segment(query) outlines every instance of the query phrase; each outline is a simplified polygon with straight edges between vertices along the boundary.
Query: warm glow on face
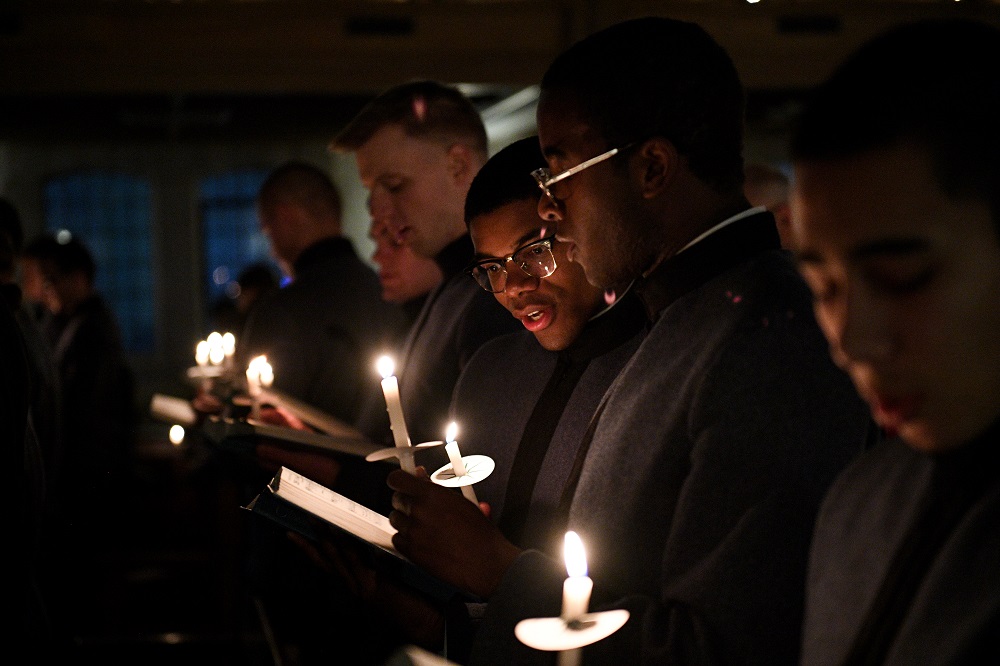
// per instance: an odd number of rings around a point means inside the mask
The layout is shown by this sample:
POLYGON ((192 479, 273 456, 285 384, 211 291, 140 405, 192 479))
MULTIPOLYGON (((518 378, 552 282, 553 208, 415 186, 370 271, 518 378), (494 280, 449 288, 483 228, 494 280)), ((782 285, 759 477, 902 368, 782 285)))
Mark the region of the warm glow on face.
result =
POLYGON ((394 361, 388 356, 381 356, 376 363, 376 368, 383 379, 390 377, 394 372, 394 361))
POLYGON ((454 442, 457 436, 458 427, 456 422, 450 422, 446 429, 446 442, 454 442))
POLYGON ((564 541, 564 556, 568 575, 572 577, 587 576, 587 565, 585 551, 582 541, 577 533, 573 531, 568 531, 565 536, 564 541))

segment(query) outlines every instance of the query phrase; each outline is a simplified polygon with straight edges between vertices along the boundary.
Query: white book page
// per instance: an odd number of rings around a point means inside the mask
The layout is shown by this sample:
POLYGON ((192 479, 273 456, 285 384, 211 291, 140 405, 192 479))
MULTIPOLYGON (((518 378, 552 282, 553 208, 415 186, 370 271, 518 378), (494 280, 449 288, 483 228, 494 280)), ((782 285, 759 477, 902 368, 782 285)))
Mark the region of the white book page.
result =
POLYGON ((391 540, 396 531, 390 524, 388 518, 338 493, 287 468, 282 467, 276 494, 285 499, 338 526, 365 540, 394 551, 391 540))

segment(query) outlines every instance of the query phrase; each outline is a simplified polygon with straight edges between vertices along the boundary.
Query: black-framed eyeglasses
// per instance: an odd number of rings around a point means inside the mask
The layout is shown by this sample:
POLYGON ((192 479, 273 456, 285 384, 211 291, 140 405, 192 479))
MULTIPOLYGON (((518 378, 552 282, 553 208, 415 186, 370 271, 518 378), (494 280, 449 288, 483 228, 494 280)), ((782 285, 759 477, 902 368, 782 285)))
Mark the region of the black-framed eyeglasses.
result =
POLYGON ((550 190, 551 186, 581 172, 588 168, 606 160, 636 145, 639 141, 634 141, 620 147, 613 148, 594 157, 588 159, 575 166, 565 170, 553 176, 549 168, 545 167, 534 170, 531 174, 538 184, 543 193, 553 202, 557 200, 550 190))
POLYGON ((510 255, 504 258, 487 259, 477 262, 467 270, 481 287, 488 292, 497 293, 504 291, 507 279, 506 263, 513 261, 526 275, 537 278, 545 278, 551 275, 557 268, 556 260, 552 251, 552 245, 556 236, 552 235, 531 242, 518 248, 510 255))

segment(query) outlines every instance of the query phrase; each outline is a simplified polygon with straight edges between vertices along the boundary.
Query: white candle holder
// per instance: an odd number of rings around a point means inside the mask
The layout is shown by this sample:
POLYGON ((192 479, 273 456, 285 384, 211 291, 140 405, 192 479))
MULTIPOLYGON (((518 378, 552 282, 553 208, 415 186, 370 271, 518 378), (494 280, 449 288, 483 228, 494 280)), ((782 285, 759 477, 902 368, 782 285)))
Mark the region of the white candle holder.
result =
POLYGON ((628 610, 617 609, 603 612, 586 613, 576 618, 569 620, 559 617, 533 618, 520 621, 515 628, 515 636, 524 644, 535 649, 546 651, 561 651, 576 650, 608 637, 620 629, 627 621, 630 615, 628 610))
POLYGON ((428 441, 416 445, 400 446, 394 446, 380 449, 371 453, 366 456, 366 460, 370 462, 385 460, 391 458, 398 458, 401 468, 413 474, 415 469, 414 455, 419 451, 444 445, 445 441, 428 441))
POLYGON ((430 477, 433 482, 444 487, 461 488, 466 497, 478 505, 478 501, 472 491, 471 486, 487 478, 495 470, 495 463, 493 459, 484 455, 461 456, 461 462, 464 467, 465 474, 458 474, 453 463, 446 464, 434 472, 430 477))

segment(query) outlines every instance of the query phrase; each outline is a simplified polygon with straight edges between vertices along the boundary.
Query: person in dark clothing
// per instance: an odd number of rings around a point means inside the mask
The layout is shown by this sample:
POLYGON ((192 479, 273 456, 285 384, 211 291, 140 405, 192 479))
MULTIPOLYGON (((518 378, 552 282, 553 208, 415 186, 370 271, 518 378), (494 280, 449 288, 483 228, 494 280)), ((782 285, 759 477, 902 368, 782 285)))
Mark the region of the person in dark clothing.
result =
MULTIPOLYGON (((584 541, 594 609, 628 609, 630 618, 616 633, 580 649, 583 663, 794 664, 798 659, 807 553, 816 509, 832 478, 863 449, 873 428, 847 376, 832 363, 812 313, 811 297, 788 253, 782 250, 772 214, 750 206, 742 192, 743 89, 729 55, 697 24, 648 16, 620 23, 583 38, 555 59, 543 77, 537 115, 540 146, 549 166, 534 173, 543 194, 538 209, 593 285, 621 293, 631 282, 646 311, 648 333, 603 397, 585 434, 563 493, 568 517, 565 526, 584 541)), ((523 618, 559 616, 566 566, 563 560, 529 548, 494 559, 488 606, 472 648, 469 664, 551 663, 552 654, 521 644, 513 630, 523 618)))
MULTIPOLYGON (((545 165, 535 136, 517 141, 494 155, 474 179, 466 200, 465 213, 477 253, 471 273, 484 290, 491 293, 525 329, 487 342, 470 360, 456 386, 452 407, 464 454, 488 455, 497 463, 494 472, 475 486, 478 499, 486 504, 486 515, 469 510, 469 501, 454 491, 397 471, 390 475, 389 484, 398 489, 395 503, 407 506, 407 516, 394 511, 389 519, 406 526, 398 545, 410 558, 458 587, 478 594, 485 585, 476 578, 490 575, 489 562, 512 546, 539 549, 557 555, 565 517, 559 515, 561 494, 587 425, 603 394, 638 345, 644 331, 645 317, 639 300, 630 292, 608 304, 602 290, 589 284, 581 267, 567 260, 566 246, 551 236, 553 231, 536 215, 539 192, 530 172, 545 165)), ((447 655, 451 660, 465 662, 482 604, 449 610, 447 655)))
POLYGON ((848 372, 881 427, 895 435, 866 452, 838 477, 825 499, 816 523, 808 578, 802 661, 807 666, 834 664, 983 664, 1000 662, 1000 529, 1000 307, 1000 161, 1000 30, 995 26, 958 19, 906 23, 872 39, 849 57, 813 95, 798 120, 791 143, 795 176, 792 196, 793 238, 801 272, 814 293, 815 312, 837 363, 848 372))
POLYGON ((358 420, 363 397, 379 389, 378 376, 373 369, 375 359, 387 349, 396 348, 408 328, 401 309, 382 300, 376 272, 358 257, 350 241, 341 234, 341 197, 327 174, 311 164, 291 161, 272 170, 258 192, 258 211, 261 227, 271 243, 271 250, 292 282, 262 298, 251 312, 244 331, 237 341, 237 354, 243 366, 254 356, 265 355, 274 372, 274 387, 352 426, 358 420))
MULTIPOLYGON (((330 148, 354 154, 361 180, 368 191, 373 225, 385 225, 395 238, 421 256, 435 260, 441 270, 444 280, 430 293, 395 362, 403 411, 412 444, 443 439, 453 389, 462 369, 478 348, 490 338, 515 330, 516 324, 490 295, 477 287, 463 272, 473 257, 473 248, 462 215, 467 188, 487 157, 486 133, 482 120, 472 103, 457 89, 432 81, 412 81, 387 90, 370 102, 335 138, 330 148)), ((375 441, 391 446, 393 442, 382 390, 373 393, 359 428, 375 441)), ((447 457, 437 452, 442 463, 447 457)))

